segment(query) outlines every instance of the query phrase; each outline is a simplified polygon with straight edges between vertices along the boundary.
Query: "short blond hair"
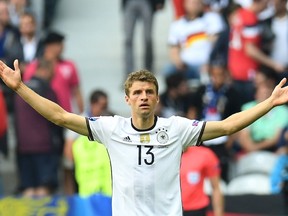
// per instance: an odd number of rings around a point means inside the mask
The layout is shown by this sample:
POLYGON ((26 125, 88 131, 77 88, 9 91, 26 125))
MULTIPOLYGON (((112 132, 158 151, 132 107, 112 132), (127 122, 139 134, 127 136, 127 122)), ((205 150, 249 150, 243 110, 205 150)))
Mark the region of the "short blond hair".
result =
POLYGON ((157 95, 158 95, 159 87, 158 82, 156 78, 153 73, 145 69, 141 69, 143 70, 136 71, 129 74, 124 84, 125 95, 129 96, 129 90, 134 82, 136 81, 147 82, 151 83, 155 85, 157 95))

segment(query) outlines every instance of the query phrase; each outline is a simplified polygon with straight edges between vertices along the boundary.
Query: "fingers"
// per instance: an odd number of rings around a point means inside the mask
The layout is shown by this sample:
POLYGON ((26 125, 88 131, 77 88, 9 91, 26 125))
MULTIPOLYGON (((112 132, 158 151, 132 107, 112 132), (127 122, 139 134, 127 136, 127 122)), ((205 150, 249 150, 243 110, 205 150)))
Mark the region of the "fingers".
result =
POLYGON ((287 80, 287 78, 283 78, 278 85, 281 87, 283 87, 285 84, 287 80))
POLYGON ((14 68, 15 70, 19 70, 19 63, 18 59, 15 59, 14 62, 14 68))

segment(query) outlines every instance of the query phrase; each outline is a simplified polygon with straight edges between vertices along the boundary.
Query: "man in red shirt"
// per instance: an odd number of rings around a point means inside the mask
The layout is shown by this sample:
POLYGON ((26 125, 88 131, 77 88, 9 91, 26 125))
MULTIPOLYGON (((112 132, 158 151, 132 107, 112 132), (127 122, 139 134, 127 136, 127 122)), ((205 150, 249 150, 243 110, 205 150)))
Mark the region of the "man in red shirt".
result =
POLYGON ((261 35, 261 30, 259 24, 258 18, 258 14, 264 10, 267 6, 268 0, 253 0, 250 6, 246 8, 241 8, 235 11, 235 12, 230 18, 230 27, 231 27, 229 44, 228 61, 228 68, 231 74, 233 81, 234 86, 242 93, 241 104, 253 100, 254 93, 253 80, 255 76, 256 71, 259 65, 264 65, 273 69, 278 72, 284 71, 284 66, 279 64, 273 60, 268 56, 260 49, 261 35))
POLYGON ((182 158, 180 172, 181 184, 181 188, 183 211, 183 216, 205 216, 209 202, 209 197, 205 193, 203 186, 205 178, 207 178, 210 180, 212 188, 212 203, 214 214, 214 216, 224 216, 224 207, 223 196, 220 187, 220 172, 221 172, 218 158, 209 148, 202 146, 199 147, 190 147, 183 153, 182 158))
MULTIPOLYGON (((44 39, 44 48, 43 59, 50 61, 54 64, 54 76, 51 82, 52 87, 56 94, 58 99, 59 105, 67 111, 71 112, 82 113, 84 108, 84 105, 82 95, 80 88, 80 81, 78 72, 75 64, 73 61, 62 58, 62 54, 64 47, 64 42, 65 36, 57 32, 49 32, 44 39), (73 102, 75 102, 75 107, 73 107, 73 102)), ((37 59, 28 64, 23 75, 23 80, 27 81, 30 80, 35 73, 38 63, 37 59)))

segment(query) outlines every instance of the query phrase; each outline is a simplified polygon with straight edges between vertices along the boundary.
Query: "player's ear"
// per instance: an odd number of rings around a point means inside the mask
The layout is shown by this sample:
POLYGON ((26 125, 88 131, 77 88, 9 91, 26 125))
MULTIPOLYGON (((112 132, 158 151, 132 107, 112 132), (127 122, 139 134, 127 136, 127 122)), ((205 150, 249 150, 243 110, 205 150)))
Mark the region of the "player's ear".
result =
POLYGON ((128 105, 130 105, 130 100, 129 96, 125 95, 125 100, 128 105))

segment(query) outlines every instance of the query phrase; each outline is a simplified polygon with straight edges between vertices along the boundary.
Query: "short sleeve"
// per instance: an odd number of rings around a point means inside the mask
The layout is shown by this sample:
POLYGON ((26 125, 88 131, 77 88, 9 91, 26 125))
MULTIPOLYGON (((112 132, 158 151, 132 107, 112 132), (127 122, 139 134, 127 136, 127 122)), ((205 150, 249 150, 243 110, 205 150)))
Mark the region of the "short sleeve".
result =
POLYGON ((90 141, 96 141, 101 143, 105 145, 107 145, 108 142, 107 142, 109 138, 110 138, 116 124, 116 120, 114 117, 110 116, 102 116, 98 117, 86 117, 86 122, 89 134, 88 137, 90 141))
POLYGON ((241 33, 244 40, 247 41, 257 43, 260 39, 260 27, 258 23, 257 17, 254 15, 250 13, 245 14, 244 12, 243 17, 243 28, 241 33))
POLYGON ((203 134, 205 127, 206 122, 205 121, 191 120, 186 118, 180 117, 176 117, 175 131, 178 131, 183 147, 184 148, 188 147, 189 146, 199 146, 201 143, 201 138, 203 134))

